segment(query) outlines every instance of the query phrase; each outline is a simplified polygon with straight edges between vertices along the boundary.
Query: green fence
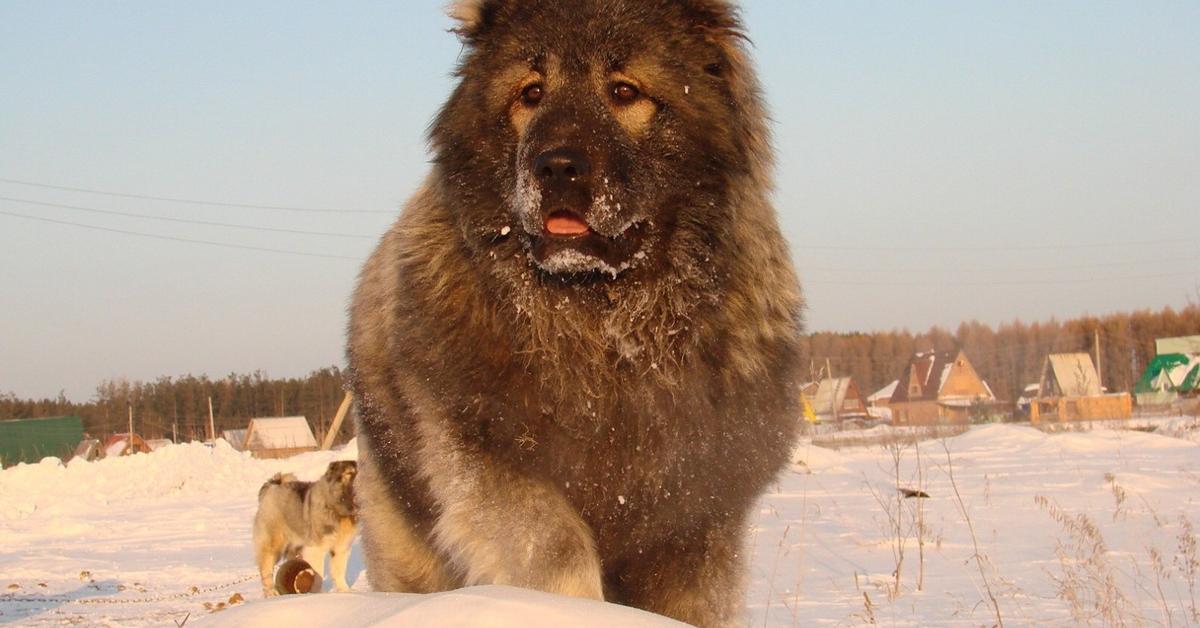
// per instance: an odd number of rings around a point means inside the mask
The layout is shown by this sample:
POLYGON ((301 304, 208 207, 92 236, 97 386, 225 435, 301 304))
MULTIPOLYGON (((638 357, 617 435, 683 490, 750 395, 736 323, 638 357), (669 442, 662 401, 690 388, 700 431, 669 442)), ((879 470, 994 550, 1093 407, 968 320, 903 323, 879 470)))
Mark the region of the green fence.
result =
POLYGON ((6 467, 22 462, 35 463, 48 456, 59 457, 65 461, 70 458, 83 436, 82 418, 74 416, 42 418, 0 421, 0 467, 6 467))

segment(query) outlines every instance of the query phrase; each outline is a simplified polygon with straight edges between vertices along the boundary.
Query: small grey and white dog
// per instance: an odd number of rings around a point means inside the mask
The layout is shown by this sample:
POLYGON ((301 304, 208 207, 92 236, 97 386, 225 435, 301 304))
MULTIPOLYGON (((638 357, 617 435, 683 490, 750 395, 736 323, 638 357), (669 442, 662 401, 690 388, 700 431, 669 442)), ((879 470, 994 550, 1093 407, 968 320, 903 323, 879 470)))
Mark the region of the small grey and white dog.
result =
POLYGON ((356 531, 356 515, 353 484, 357 471, 356 461, 336 461, 330 463, 324 475, 315 482, 301 482, 292 474, 279 473, 263 484, 259 492, 259 505, 253 524, 253 542, 256 562, 262 579, 264 596, 278 595, 272 576, 273 567, 282 558, 299 557, 311 565, 318 575, 324 573, 325 554, 330 554, 331 575, 337 592, 349 591, 345 578, 348 557, 356 531))

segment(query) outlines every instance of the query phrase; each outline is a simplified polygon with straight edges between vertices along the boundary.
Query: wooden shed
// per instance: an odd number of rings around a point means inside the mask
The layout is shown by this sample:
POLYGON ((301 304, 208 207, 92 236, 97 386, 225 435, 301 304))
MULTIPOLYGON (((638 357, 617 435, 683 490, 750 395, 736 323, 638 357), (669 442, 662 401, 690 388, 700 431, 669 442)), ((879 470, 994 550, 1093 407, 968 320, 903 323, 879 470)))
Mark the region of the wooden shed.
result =
POLYGON ((857 386, 851 377, 840 377, 838 378, 826 378, 820 381, 812 401, 812 408, 820 422, 839 422, 849 419, 861 419, 867 417, 867 408, 857 386))
POLYGON ((1032 400, 1030 407, 1030 419, 1033 424, 1051 421, 1104 420, 1130 418, 1132 411, 1132 398, 1128 393, 1106 394, 1101 386, 1100 379, 1089 354, 1085 353, 1048 354, 1044 364, 1037 397, 1032 400))
POLYGON ((246 430, 244 448, 257 458, 284 458, 318 449, 317 442, 305 416, 295 416, 293 417, 267 418, 256 418, 251 420, 246 430))

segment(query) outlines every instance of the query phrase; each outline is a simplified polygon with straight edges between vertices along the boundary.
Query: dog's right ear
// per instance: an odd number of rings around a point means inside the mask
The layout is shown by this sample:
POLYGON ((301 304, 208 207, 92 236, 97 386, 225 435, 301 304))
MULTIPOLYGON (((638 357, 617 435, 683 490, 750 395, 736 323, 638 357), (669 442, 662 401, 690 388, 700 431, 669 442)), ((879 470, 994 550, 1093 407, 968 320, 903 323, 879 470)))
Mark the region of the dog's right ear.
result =
POLYGON ((457 26, 451 29, 463 43, 470 45, 475 44, 494 23, 498 12, 506 2, 505 0, 454 0, 447 8, 447 14, 458 22, 457 26))

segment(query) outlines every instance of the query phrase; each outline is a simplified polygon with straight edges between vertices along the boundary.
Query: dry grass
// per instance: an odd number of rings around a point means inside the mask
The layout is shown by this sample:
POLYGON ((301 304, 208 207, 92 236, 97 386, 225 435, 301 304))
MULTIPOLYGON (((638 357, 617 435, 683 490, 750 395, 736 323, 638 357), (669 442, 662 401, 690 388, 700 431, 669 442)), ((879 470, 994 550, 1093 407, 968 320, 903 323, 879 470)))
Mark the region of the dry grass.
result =
POLYGON ((1049 514, 1060 526, 1066 534, 1066 539, 1059 538, 1056 543, 1056 553, 1061 569, 1060 576, 1051 576, 1055 582, 1058 597, 1068 603, 1073 620, 1078 624, 1090 624, 1097 621, 1109 626, 1141 625, 1143 622, 1119 586, 1115 569, 1108 559, 1108 549, 1100 529, 1088 514, 1069 514, 1052 499, 1040 495, 1035 497, 1035 503, 1049 514))

